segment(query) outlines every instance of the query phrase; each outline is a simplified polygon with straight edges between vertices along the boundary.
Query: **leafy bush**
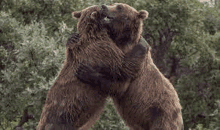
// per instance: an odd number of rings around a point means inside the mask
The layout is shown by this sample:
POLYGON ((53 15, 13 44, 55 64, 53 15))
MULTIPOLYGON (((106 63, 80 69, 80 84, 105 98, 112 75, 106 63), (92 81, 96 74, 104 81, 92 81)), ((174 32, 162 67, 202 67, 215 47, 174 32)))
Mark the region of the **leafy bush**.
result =
MULTIPOLYGON (((0 48, 4 50, 3 54, 4 56, 3 61, 3 65, 5 66, 4 70, 1 70, 1 77, 3 83, 0 88, 2 93, 0 99, 2 103, 0 107, 1 111, 0 118, 2 119, 6 119, 9 121, 15 120, 22 112, 26 106, 31 105, 35 107, 30 109, 32 109, 34 113, 32 113, 36 119, 40 119, 39 118, 41 111, 42 106, 44 102, 46 96, 46 92, 52 84, 57 73, 64 60, 65 54, 65 44, 64 37, 48 37, 47 35, 47 31, 44 24, 42 23, 33 22, 32 24, 24 26, 15 24, 16 27, 9 27, 9 28, 14 28, 14 33, 21 36, 17 39, 13 39, 13 36, 7 35, 8 39, 12 40, 13 50, 9 51, 5 48, 0 48)), ((64 27, 60 30, 66 31, 66 36, 68 34, 64 27)), ((12 22, 15 20, 12 18, 7 19, 12 22)), ((63 36, 65 36, 65 33, 63 31, 63 36)), ((72 32, 72 29, 68 30, 72 32)), ((4 33, 10 33, 9 31, 4 33)))

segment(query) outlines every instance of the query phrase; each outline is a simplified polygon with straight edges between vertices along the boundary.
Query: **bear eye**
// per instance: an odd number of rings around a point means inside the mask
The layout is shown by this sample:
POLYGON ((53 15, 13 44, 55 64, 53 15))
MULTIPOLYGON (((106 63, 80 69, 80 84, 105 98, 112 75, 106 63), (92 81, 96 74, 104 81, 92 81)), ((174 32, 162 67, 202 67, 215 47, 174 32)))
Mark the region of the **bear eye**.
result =
POLYGON ((122 5, 117 5, 116 9, 118 10, 122 10, 123 6, 122 8, 122 5))

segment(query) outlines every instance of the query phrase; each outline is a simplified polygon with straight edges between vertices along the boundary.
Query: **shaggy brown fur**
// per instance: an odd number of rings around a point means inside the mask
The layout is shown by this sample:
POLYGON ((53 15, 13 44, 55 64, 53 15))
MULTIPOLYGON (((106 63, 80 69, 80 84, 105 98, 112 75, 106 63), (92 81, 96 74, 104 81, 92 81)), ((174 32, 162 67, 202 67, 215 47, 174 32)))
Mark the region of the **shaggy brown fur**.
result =
POLYGON ((108 95, 104 92, 98 91, 89 85, 82 82, 77 79, 73 74, 76 74, 76 69, 79 63, 87 64, 87 62, 94 66, 98 66, 100 65, 108 68, 109 73, 113 74, 115 77, 125 79, 133 76, 133 70, 130 68, 140 68, 140 65, 136 64, 130 64, 134 61, 127 60, 130 59, 138 59, 139 63, 143 61, 138 58, 144 58, 143 55, 146 51, 143 47, 141 52, 136 50, 142 48, 140 46, 132 50, 125 55, 114 43, 109 37, 106 31, 102 25, 102 20, 104 19, 104 15, 99 12, 99 6, 93 6, 83 10, 80 12, 73 12, 74 16, 78 19, 77 27, 80 34, 80 38, 78 43, 71 44, 71 43, 68 44, 66 50, 66 59, 63 67, 60 73, 55 82, 48 92, 47 98, 42 112, 40 121, 37 128, 39 130, 86 130, 90 128, 95 122, 99 117, 103 110, 106 99, 108 95), (135 57, 136 53, 138 54, 142 54, 142 57, 135 57))
MULTIPOLYGON (((129 127, 133 130, 183 130, 183 123, 181 113, 181 107, 178 96, 173 86, 163 75, 157 68, 153 62, 150 50, 148 52, 145 56, 145 60, 141 66, 141 69, 138 73, 136 77, 124 82, 120 83, 114 83, 111 88, 113 90, 110 94, 119 113, 129 127)), ((108 26, 109 34, 115 43, 126 53, 127 50, 135 44, 136 44, 140 37, 142 32, 142 21, 147 15, 146 11, 141 11, 139 12, 134 9, 126 4, 118 3, 109 6, 104 6, 101 8, 105 8, 105 13, 110 20, 108 26), (121 44, 123 40, 128 40, 122 44, 121 44)), ((90 72, 87 70, 88 74, 90 72)))

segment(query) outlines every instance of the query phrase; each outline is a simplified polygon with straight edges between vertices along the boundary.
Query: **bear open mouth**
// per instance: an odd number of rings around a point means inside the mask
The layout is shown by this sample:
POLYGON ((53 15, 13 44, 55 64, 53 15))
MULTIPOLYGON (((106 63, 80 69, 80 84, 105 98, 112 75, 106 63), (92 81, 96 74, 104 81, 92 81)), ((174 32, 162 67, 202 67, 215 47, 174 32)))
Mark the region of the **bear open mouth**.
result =
POLYGON ((110 22, 113 20, 113 17, 107 16, 104 18, 105 21, 109 23, 110 22))
POLYGON ((100 12, 101 16, 104 16, 104 20, 109 21, 114 19, 114 18, 110 16, 108 8, 104 5, 102 5, 101 8, 100 12))
POLYGON ((111 20, 114 18, 107 15, 106 18, 107 18, 111 20))

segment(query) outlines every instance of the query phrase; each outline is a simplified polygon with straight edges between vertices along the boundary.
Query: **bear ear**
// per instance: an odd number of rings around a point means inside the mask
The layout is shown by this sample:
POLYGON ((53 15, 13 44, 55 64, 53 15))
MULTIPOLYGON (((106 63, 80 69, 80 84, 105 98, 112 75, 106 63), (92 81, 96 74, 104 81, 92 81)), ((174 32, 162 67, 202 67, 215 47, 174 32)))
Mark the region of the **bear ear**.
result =
POLYGON ((145 19, 147 18, 149 13, 145 10, 140 10, 142 11, 139 11, 138 17, 144 20, 145 19))
POLYGON ((81 16, 81 11, 79 12, 76 11, 72 13, 72 16, 75 18, 80 18, 81 16))
POLYGON ((98 14, 95 10, 95 12, 92 12, 90 17, 92 17, 90 18, 94 20, 97 19, 98 14))

